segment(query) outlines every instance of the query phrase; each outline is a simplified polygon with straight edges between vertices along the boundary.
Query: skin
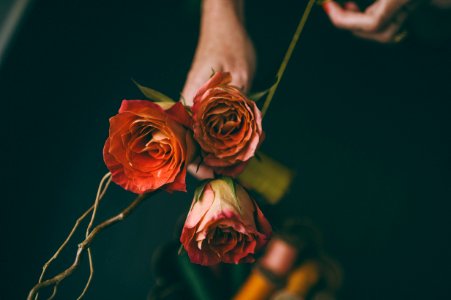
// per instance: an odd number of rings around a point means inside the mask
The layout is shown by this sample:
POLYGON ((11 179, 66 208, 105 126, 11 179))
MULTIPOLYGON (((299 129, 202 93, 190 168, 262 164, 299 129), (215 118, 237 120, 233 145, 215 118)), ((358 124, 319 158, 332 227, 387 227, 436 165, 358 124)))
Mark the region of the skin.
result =
POLYGON ((334 1, 329 1, 323 4, 324 9, 331 21, 337 28, 349 31, 357 37, 382 43, 392 43, 397 42, 397 38, 403 30, 403 26, 411 12, 415 10, 420 4, 429 2, 429 5, 442 9, 446 9, 451 7, 451 0, 435 0, 431 1, 419 0, 378 0, 363 10, 354 2, 347 2, 342 6, 334 1))
POLYGON ((396 42, 396 37, 402 30, 403 26, 409 15, 422 1, 420 0, 378 0, 364 10, 361 10, 355 2, 347 2, 342 6, 334 1, 326 2, 323 6, 332 23, 339 29, 348 30, 358 37, 383 43, 391 43, 396 42))
MULTIPOLYGON (((192 65, 188 74, 182 94, 187 104, 192 106, 194 96, 198 88, 209 79, 213 71, 227 71, 231 73, 233 79, 232 84, 239 87, 245 92, 249 90, 255 70, 256 62, 255 49, 246 31, 244 24, 244 0, 203 0, 200 34, 192 65)), ((377 0, 363 11, 355 2, 348 2, 342 6, 334 1, 329 1, 322 5, 331 22, 338 28, 349 31, 357 37, 382 43, 392 43, 397 41, 397 36, 403 31, 403 26, 409 15, 420 4, 427 1, 430 5, 440 9, 451 9, 451 0, 377 0)), ((203 165, 198 166, 198 162, 189 166, 188 170, 195 176, 202 179, 213 177, 213 172, 203 165)))
POLYGON ((253 45, 244 27, 243 6, 243 0, 204 0, 202 7, 202 15, 200 33, 199 39, 193 62, 186 81, 182 94, 186 100, 187 104, 192 105, 194 96, 197 89, 210 78, 212 71, 227 71, 231 73, 233 79, 232 84, 238 86, 244 91, 248 91, 255 69, 256 57, 253 45))
MULTIPOLYGON (((198 44, 190 71, 189 71, 185 85, 183 89, 182 94, 188 105, 192 105, 194 96, 199 87, 203 84, 210 78, 212 71, 227 71, 231 73, 232 77, 232 84, 240 88, 245 92, 249 90, 253 75, 255 71, 256 57, 254 47, 246 31, 244 24, 244 15, 243 0, 204 0, 202 6, 202 13, 200 33, 198 44)), ((199 162, 191 164, 188 168, 188 171, 199 179, 213 178, 214 175, 212 170, 203 164, 199 166, 199 162)))
MULTIPOLYGON (((212 70, 232 72, 233 84, 239 87, 245 92, 249 90, 255 70, 256 58, 254 47, 246 31, 244 24, 244 0, 203 0, 200 35, 192 65, 187 77, 182 93, 188 105, 192 105, 193 98, 197 89, 210 78, 212 70)), ((391 43, 396 41, 396 36, 403 30, 403 26, 409 15, 420 4, 426 2, 430 5, 440 9, 451 9, 451 0, 377 0, 363 11, 355 2, 347 2, 343 6, 334 1, 328 1, 323 6, 332 23, 339 29, 348 30, 358 37, 383 43, 391 43)))

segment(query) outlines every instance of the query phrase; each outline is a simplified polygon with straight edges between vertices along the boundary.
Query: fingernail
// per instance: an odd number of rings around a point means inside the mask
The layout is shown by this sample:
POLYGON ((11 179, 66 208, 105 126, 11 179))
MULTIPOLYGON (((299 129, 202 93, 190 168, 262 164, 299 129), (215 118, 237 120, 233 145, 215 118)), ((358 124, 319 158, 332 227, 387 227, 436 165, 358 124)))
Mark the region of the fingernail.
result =
POLYGON ((345 9, 349 9, 349 8, 353 7, 353 3, 351 2, 345 2, 343 5, 345 9))
POLYGON ((355 11, 359 10, 359 9, 358 5, 354 2, 345 2, 343 5, 343 6, 346 10, 350 10, 355 11))
POLYGON ((327 15, 328 14, 329 14, 330 9, 329 6, 329 1, 324 2, 322 5, 323 9, 327 15))

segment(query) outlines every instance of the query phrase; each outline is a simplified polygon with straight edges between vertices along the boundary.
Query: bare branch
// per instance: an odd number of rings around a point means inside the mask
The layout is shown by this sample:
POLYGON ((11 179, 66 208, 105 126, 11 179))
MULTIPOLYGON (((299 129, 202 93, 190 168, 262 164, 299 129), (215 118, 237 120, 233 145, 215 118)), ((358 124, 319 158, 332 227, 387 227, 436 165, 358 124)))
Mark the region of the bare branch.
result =
POLYGON ((102 179, 98 189, 95 201, 93 207, 93 212, 91 218, 91 219, 86 230, 86 238, 89 234, 89 230, 90 231, 93 225, 94 221, 97 211, 100 201, 105 193, 108 187, 111 182, 111 174, 109 171, 102 179), (107 178, 108 180, 103 189, 102 188, 103 183, 107 178))
POLYGON ((56 297, 58 286, 58 284, 55 284, 53 288, 53 291, 51 295, 47 300, 51 300, 54 299, 55 295, 56 297))
MULTIPOLYGON (((92 256, 91 249, 87 247, 87 251, 89 263, 90 272, 88 280, 81 294, 77 299, 78 300, 82 299, 86 293, 89 287, 93 277, 94 273, 94 269, 92 256)), ((88 237, 96 216, 97 211, 101 198, 100 199, 101 191, 101 187, 101 183, 98 189, 96 199, 93 208, 93 210, 90 221, 87 227, 85 236, 88 237)), ((110 183, 111 179, 111 177, 110 176, 108 184, 110 183)))
POLYGON ((33 287, 29 293, 27 300, 32 300, 35 296, 38 291, 43 288, 52 285, 59 284, 61 281, 70 276, 79 265, 81 256, 86 250, 92 242, 97 235, 99 233, 106 228, 116 223, 121 221, 131 213, 149 194, 141 194, 136 197, 131 204, 118 214, 111 218, 106 220, 100 224, 96 226, 88 236, 78 245, 78 249, 76 254, 75 259, 71 266, 65 270, 51 278, 47 280, 40 282, 33 287))
POLYGON ((150 193, 148 194, 142 194, 138 195, 132 203, 121 212, 115 216, 107 220, 96 226, 88 236, 79 246, 79 247, 86 248, 92 241, 97 234, 105 228, 110 226, 126 218, 144 199, 150 195, 150 193))
POLYGON ((92 255, 91 250, 90 248, 87 248, 87 252, 89 261, 90 273, 88 280, 83 291, 79 297, 78 296, 77 300, 81 300, 83 298, 87 291, 89 287, 93 277, 94 271, 92 255))
MULTIPOLYGON (((72 229, 66 239, 54 254, 44 265, 38 282, 41 283, 49 266, 60 254, 66 246, 72 237, 76 230, 80 224, 95 207, 95 203, 79 217, 76 221, 72 229)), ((100 183, 96 198, 96 202, 100 201, 104 196, 109 185, 111 181, 111 174, 109 171, 102 179, 100 183), (108 181, 102 189, 104 183, 108 178, 108 181)), ((35 300, 37 300, 38 294, 36 294, 35 300)))

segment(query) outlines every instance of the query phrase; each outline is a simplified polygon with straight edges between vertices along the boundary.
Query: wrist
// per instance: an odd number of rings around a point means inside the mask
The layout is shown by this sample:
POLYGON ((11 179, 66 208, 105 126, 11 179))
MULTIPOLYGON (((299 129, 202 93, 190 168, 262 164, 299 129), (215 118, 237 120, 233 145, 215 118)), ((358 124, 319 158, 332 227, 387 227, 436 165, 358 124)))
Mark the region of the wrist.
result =
POLYGON ((238 17, 241 21, 243 17, 244 7, 244 0, 202 0, 202 15, 208 15, 212 14, 216 16, 219 16, 225 13, 232 13, 238 17))
POLYGON ((224 29, 236 30, 238 26, 238 28, 243 26, 244 16, 243 18, 244 10, 244 6, 243 0, 203 0, 202 5, 201 32, 220 31, 224 29))

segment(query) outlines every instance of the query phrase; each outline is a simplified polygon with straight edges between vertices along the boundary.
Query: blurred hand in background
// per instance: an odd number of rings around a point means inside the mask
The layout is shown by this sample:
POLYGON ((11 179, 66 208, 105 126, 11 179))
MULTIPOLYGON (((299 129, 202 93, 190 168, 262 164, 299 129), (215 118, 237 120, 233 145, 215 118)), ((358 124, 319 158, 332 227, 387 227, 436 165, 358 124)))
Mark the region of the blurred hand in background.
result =
POLYGON ((361 9, 356 2, 347 2, 341 5, 335 1, 328 1, 323 4, 323 7, 333 24, 340 29, 348 30, 358 37, 382 43, 394 43, 399 42, 405 37, 407 33, 404 29, 404 25, 410 14, 421 4, 428 4, 440 9, 445 9, 451 7, 451 0, 435 0, 431 1, 419 0, 377 0, 364 9, 361 9))

